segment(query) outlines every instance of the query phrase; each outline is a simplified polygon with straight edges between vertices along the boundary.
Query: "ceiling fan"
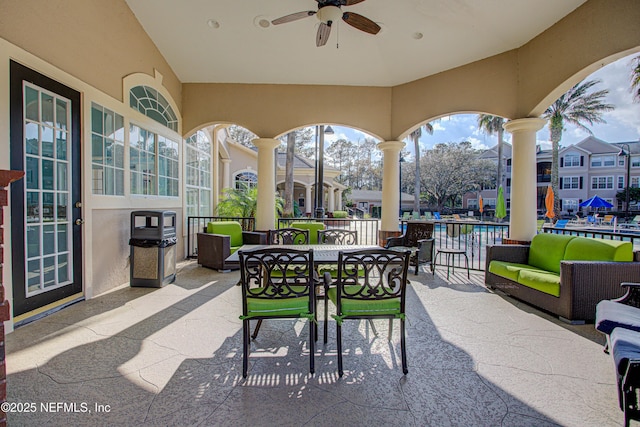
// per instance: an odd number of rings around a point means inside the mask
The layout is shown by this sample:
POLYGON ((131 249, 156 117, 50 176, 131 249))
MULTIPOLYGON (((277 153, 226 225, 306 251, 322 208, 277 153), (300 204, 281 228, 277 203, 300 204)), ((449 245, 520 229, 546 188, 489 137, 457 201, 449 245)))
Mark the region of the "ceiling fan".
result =
POLYGON ((341 6, 351 6, 362 2, 365 0, 316 0, 318 4, 318 11, 303 11, 283 16, 272 21, 273 26, 298 20, 315 15, 320 22, 316 37, 316 46, 320 47, 325 45, 330 35, 332 25, 341 19, 348 24, 357 29, 373 35, 377 34, 382 28, 373 21, 361 15, 351 12, 343 12, 341 6))

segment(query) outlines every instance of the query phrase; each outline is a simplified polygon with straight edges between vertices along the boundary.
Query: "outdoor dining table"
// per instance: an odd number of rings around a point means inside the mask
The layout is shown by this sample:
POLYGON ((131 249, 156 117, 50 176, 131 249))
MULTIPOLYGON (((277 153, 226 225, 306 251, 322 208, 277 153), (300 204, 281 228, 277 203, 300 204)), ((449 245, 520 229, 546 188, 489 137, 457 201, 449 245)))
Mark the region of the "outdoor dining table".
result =
POLYGON ((338 263, 338 256, 340 251, 354 251, 372 249, 380 249, 380 246, 372 245, 346 245, 324 244, 315 244, 311 245, 307 244, 308 245, 244 245, 237 251, 230 255, 225 261, 239 263, 239 257, 238 252, 272 248, 275 249, 287 249, 306 250, 313 249, 314 264, 323 264, 338 263))

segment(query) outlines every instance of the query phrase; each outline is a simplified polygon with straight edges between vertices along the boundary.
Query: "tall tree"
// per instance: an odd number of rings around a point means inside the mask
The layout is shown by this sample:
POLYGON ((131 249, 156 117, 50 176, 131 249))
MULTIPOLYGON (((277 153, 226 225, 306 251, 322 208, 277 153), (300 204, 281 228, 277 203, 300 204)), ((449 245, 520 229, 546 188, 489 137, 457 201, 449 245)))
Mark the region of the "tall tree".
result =
POLYGON ((505 121, 502 117, 484 114, 480 114, 478 117, 478 125, 482 131, 483 130, 490 135, 497 134, 498 138, 497 152, 498 158, 497 173, 496 178, 497 184, 496 188, 503 184, 503 173, 502 166, 504 140, 503 138, 504 132, 503 125, 505 121))
MULTIPOLYGON (((554 194, 558 194, 559 143, 562 138, 565 122, 570 123, 592 135, 592 131, 585 124, 593 125, 595 123, 607 123, 602 117, 603 112, 614 110, 614 105, 603 103, 609 90, 590 91, 595 85, 599 84, 601 80, 590 80, 577 84, 555 101, 544 113, 543 117, 549 120, 549 128, 552 145, 552 160, 551 183, 554 194)), ((554 211, 558 217, 560 210, 560 201, 557 196, 554 201, 554 211)))
POLYGON ((243 127, 236 125, 230 125, 227 129, 229 136, 235 141, 245 146, 249 147, 253 147, 252 140, 258 137, 255 134, 243 127))
POLYGON ((296 132, 289 132, 287 136, 286 161, 285 166, 285 181, 284 202, 283 217, 289 218, 294 216, 294 207, 293 203, 294 191, 294 157, 296 142, 296 132))
POLYGON ((634 101, 640 103, 640 56, 636 56, 632 61, 632 67, 633 65, 631 76, 631 88, 633 93, 634 101))
POLYGON ((432 135, 434 131, 433 125, 429 122, 421 126, 420 126, 411 133, 410 136, 414 144, 415 156, 416 159, 415 164, 415 176, 414 199, 414 212, 420 212, 420 194, 421 190, 420 183, 420 175, 421 177, 420 168, 420 152, 419 139, 422 135, 422 128, 430 135, 432 135))

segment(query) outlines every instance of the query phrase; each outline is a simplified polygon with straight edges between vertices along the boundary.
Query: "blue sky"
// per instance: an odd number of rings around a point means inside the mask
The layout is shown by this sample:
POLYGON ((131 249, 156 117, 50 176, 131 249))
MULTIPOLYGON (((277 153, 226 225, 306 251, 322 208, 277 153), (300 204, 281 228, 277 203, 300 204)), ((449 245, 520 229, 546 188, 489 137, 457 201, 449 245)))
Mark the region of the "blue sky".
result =
MULTIPOLYGON (((640 139, 640 103, 634 103, 630 87, 631 61, 636 54, 621 59, 604 67, 591 75, 587 79, 599 79, 603 82, 597 86, 598 90, 605 89, 609 90, 606 102, 616 106, 616 110, 603 114, 607 124, 597 124, 591 127, 594 136, 608 142, 623 142, 636 141, 640 139)), ((470 141, 474 147, 480 149, 492 147, 497 143, 496 136, 487 135, 477 129, 477 114, 460 114, 443 118, 434 124, 434 135, 423 135, 420 141, 421 149, 431 149, 436 143, 470 141)), ((354 141, 362 140, 368 135, 350 128, 334 126, 335 135, 327 135, 326 140, 331 141, 342 138, 354 141)), ((566 125, 561 143, 562 147, 577 143, 588 136, 586 132, 571 125, 566 125)), ((536 134, 538 142, 543 148, 550 148, 549 130, 546 126, 536 134)), ((406 149, 413 154, 413 144, 407 144, 406 149)), ((505 132, 505 139, 510 143, 510 135, 505 132)))

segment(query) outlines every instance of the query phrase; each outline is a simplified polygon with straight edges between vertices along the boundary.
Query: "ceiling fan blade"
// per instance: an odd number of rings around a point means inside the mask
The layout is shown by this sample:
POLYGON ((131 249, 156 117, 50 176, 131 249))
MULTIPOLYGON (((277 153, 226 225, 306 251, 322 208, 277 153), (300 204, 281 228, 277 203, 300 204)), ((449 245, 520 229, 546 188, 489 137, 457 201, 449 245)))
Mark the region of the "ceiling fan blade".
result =
POLYGON ((316 11, 302 11, 304 12, 299 12, 283 16, 270 22, 274 25, 277 25, 294 21, 302 19, 316 14, 316 11))
POLYGON ((381 27, 373 21, 361 15, 351 12, 345 12, 343 15, 343 20, 348 24, 357 29, 374 35, 378 33, 381 29, 381 27))
POLYGON ((328 25, 324 23, 320 23, 316 37, 316 46, 319 47, 323 46, 327 43, 331 30, 331 26, 328 25))
POLYGON ((357 4, 362 2, 365 0, 346 0, 344 3, 345 6, 349 6, 357 4))

